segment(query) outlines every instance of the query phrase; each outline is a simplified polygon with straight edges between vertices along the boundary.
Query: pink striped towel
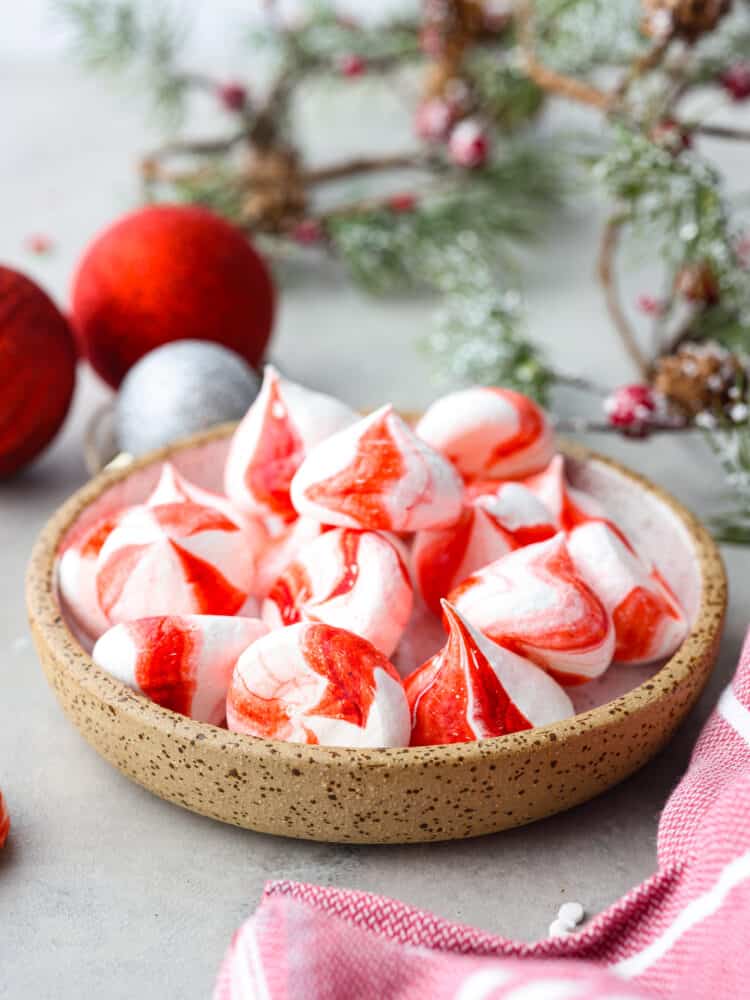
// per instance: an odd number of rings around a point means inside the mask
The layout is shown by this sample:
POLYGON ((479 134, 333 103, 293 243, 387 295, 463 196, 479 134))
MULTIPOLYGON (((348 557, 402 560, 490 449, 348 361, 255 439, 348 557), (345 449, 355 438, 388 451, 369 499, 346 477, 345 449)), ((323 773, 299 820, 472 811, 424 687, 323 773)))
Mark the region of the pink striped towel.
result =
POLYGON ((688 770, 663 811, 658 834, 659 871, 575 934, 526 945, 453 923, 395 901, 363 893, 282 881, 270 883, 255 914, 236 932, 219 974, 213 1000, 382 1000, 633 1000, 646 997, 666 997, 684 1000, 737 1000, 750 997, 750 634, 733 681, 720 699, 697 743, 688 770))

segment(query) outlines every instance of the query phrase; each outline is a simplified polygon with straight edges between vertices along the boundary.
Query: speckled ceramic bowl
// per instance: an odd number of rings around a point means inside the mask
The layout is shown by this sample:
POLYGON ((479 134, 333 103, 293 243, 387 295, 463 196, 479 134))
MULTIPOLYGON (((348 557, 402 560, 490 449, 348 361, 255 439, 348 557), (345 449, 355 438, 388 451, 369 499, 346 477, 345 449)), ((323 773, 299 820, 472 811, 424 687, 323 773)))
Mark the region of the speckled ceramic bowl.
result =
POLYGON ((659 566, 686 607, 693 628, 677 653, 659 668, 613 667, 605 677, 574 692, 579 714, 570 720, 517 734, 467 744, 384 750, 339 749, 254 739, 184 718, 141 697, 96 667, 70 632, 55 595, 55 553, 70 528, 120 505, 143 500, 157 479, 159 461, 168 456, 185 475, 206 487, 218 489, 231 426, 194 437, 121 470, 103 472, 71 498, 50 520, 34 548, 27 579, 27 600, 33 636, 45 673, 67 715, 96 750, 128 776, 166 799, 207 816, 258 831, 323 841, 382 843, 432 841, 475 836, 523 824, 582 803, 628 776, 662 748, 700 693, 714 664, 726 605, 726 583, 721 558, 708 533, 694 517, 667 494, 614 462, 572 446, 565 447, 571 481, 601 498, 630 535, 656 556, 659 566))

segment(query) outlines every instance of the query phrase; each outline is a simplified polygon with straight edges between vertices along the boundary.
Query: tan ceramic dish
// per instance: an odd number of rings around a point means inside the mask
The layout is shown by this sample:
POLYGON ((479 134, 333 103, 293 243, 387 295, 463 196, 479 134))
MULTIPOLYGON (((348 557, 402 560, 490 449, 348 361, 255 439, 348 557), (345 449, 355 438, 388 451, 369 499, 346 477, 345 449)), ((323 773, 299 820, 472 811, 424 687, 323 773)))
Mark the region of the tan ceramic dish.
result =
POLYGON ((205 470, 219 468, 231 428, 225 426, 192 438, 121 469, 100 474, 62 506, 43 530, 34 548, 27 577, 27 602, 33 636, 45 673, 65 712, 92 746, 127 776, 164 798, 202 814, 257 831, 322 841, 396 843, 471 837, 523 824, 582 803, 630 775, 664 746, 703 688, 715 661, 726 605, 726 581, 719 552, 701 524, 670 496, 616 463, 566 444, 571 479, 596 493, 605 490, 630 531, 652 551, 669 554, 662 569, 687 606, 693 629, 677 653, 653 674, 613 674, 635 688, 570 720, 523 733, 468 744, 368 751, 306 746, 250 738, 182 717, 139 696, 97 668, 66 626, 55 596, 54 561, 57 547, 75 521, 92 518, 117 502, 141 500, 155 479, 158 461, 167 456, 184 472, 206 487, 218 488, 216 477, 205 470))

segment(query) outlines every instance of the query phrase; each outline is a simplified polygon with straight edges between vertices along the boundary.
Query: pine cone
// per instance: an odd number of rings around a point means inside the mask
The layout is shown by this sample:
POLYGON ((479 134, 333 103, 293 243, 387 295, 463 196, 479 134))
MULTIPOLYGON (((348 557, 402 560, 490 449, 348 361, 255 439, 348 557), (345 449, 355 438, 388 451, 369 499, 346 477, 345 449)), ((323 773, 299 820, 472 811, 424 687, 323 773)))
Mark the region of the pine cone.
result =
POLYGON ((307 213, 307 196, 300 170, 299 159, 295 151, 287 148, 270 148, 256 154, 250 163, 247 172, 247 193, 242 210, 242 221, 257 231, 276 233, 286 232, 307 213))
POLYGON ((704 34, 713 30, 731 7, 731 0, 642 0, 642 28, 645 34, 655 38, 666 37, 673 33, 689 43, 693 43, 704 34))
POLYGON ((709 263, 705 261, 696 261, 685 265, 680 270, 675 277, 675 290, 690 302, 699 305, 714 305, 719 301, 720 293, 719 285, 714 271, 709 263))
POLYGON ((684 345, 674 354, 662 357, 656 362, 653 389, 665 397, 684 414, 691 417, 705 411, 715 412, 722 411, 746 398, 746 385, 748 373, 738 357, 715 343, 709 342, 704 344, 690 343, 684 345))

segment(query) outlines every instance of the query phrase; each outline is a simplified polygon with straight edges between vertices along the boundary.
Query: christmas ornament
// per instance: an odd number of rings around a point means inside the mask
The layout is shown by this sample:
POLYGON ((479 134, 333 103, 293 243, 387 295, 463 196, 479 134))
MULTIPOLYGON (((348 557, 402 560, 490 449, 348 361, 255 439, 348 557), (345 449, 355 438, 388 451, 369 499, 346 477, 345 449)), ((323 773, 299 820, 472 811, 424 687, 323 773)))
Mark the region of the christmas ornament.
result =
POLYGON ((116 435, 120 449, 133 455, 139 455, 172 442, 177 439, 226 421, 241 419, 258 394, 261 379, 238 354, 218 344, 195 340, 182 340, 167 344, 148 353, 133 366, 124 379, 115 403, 115 419, 116 435))
POLYGON ((72 297, 73 326, 82 352, 102 378, 116 387, 134 363, 151 349, 176 340, 209 340, 233 349, 254 365, 261 361, 270 336, 274 309, 274 290, 267 267, 240 231, 207 210, 192 206, 160 205, 127 215, 102 232, 86 251, 74 279, 72 297))
POLYGON ((7 839, 10 829, 10 818, 2 792, 0 790, 0 848, 3 847, 7 839))
POLYGON ((68 411, 74 390, 76 358, 75 347, 68 323, 45 292, 25 276, 6 267, 0 266, 0 435, 0 477, 11 475, 36 457, 57 433, 68 411))

